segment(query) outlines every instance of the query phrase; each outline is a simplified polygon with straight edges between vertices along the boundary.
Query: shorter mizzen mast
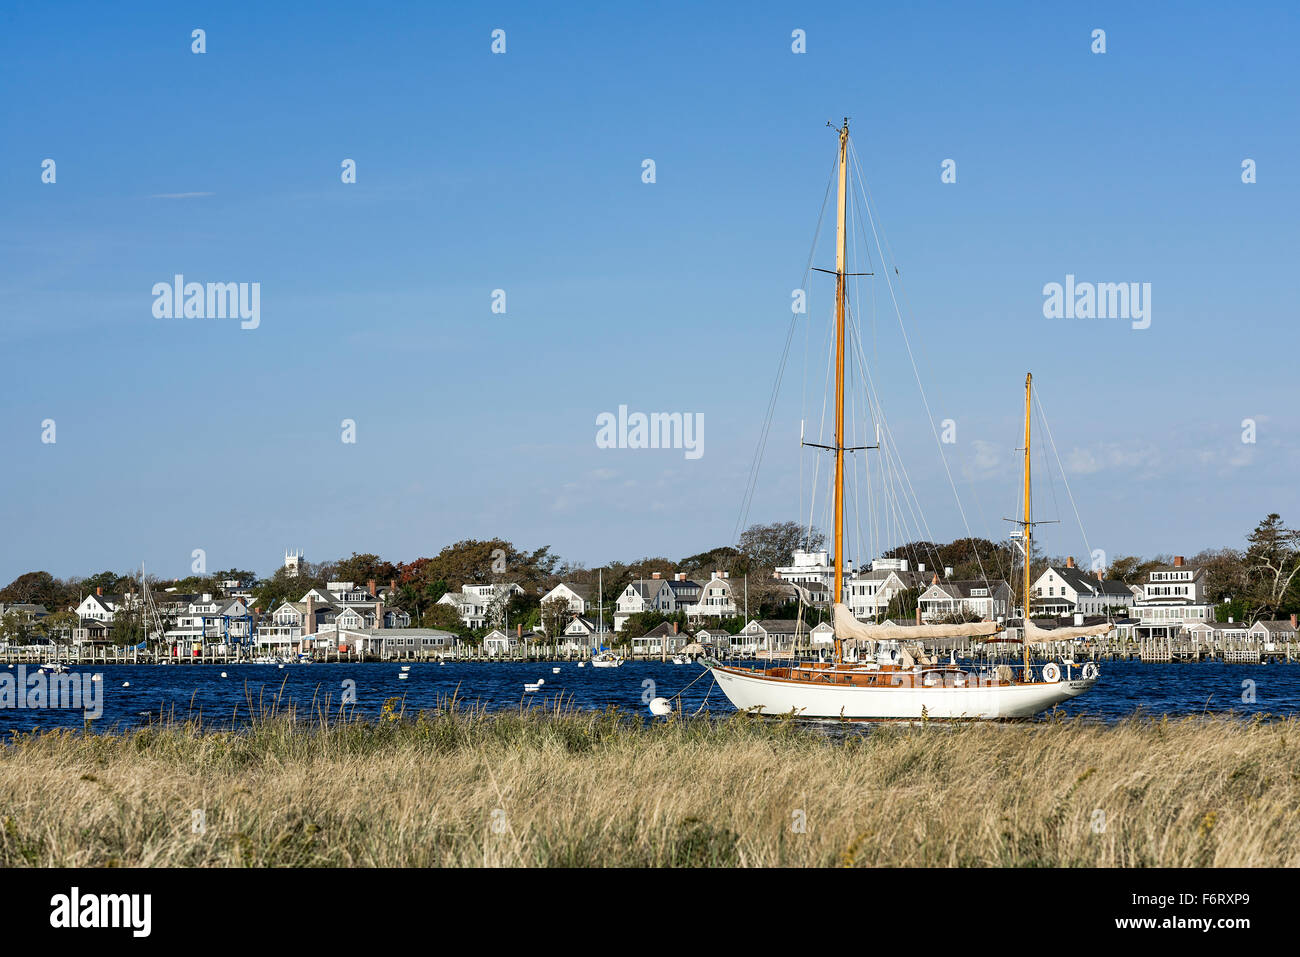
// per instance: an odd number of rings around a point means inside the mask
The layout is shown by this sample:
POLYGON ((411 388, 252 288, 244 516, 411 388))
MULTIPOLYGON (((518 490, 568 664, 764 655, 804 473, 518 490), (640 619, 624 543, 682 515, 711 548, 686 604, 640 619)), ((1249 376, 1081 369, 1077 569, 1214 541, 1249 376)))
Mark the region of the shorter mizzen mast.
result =
POLYGON ((1023 665, 1027 675, 1029 667, 1029 637, 1028 632, 1030 616, 1031 596, 1032 527, 1031 508, 1031 407, 1032 373, 1026 373, 1024 444, 1024 505, 1023 518, 1024 574, 1022 646, 1023 652, 1023 665))

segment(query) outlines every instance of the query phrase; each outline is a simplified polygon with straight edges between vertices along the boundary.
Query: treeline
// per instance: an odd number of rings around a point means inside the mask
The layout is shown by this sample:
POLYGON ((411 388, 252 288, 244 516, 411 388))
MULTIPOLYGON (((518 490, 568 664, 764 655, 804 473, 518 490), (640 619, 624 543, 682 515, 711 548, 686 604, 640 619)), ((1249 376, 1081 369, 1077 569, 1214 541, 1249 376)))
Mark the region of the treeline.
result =
MULTIPOLYGON (((151 590, 221 594, 224 580, 235 579, 252 584, 253 606, 267 613, 287 600, 298 600, 309 587, 324 587, 328 581, 375 582, 381 589, 396 581, 399 604, 418 625, 465 633, 451 606, 436 604, 445 593, 470 583, 515 582, 526 592, 512 599, 506 609, 509 623, 531 629, 541 625, 540 596, 561 580, 599 588, 608 621, 618 596, 633 581, 683 572, 698 580, 720 570, 747 581, 749 618, 781 618, 795 614, 783 585, 772 576, 773 568, 790 563, 795 548, 822 549, 826 539, 820 531, 794 522, 780 522, 747 528, 735 546, 722 546, 674 560, 662 555, 609 563, 598 570, 560 559, 546 546, 530 551, 501 538, 464 540, 444 547, 436 555, 398 563, 368 552, 322 563, 306 563, 296 577, 283 568, 263 580, 249 570, 231 569, 169 581, 149 578, 151 590)), ((1300 532, 1285 525, 1278 513, 1269 514, 1245 538, 1244 547, 1208 549, 1187 557, 1188 564, 1205 566, 1210 600, 1240 621, 1300 612, 1300 532)), ((980 538, 965 538, 946 544, 918 540, 892 549, 881 557, 902 558, 942 577, 949 567, 955 579, 1016 581, 1017 558, 1012 544, 980 538)), ((101 587, 106 594, 140 591, 140 574, 104 572, 82 578, 57 579, 46 571, 24 573, 0 591, 0 603, 41 603, 52 613, 74 609, 83 596, 101 587)), ((1105 576, 1129 584, 1141 583, 1152 568, 1173 563, 1173 555, 1161 554, 1146 558, 1131 555, 1110 557, 1105 576)), ((1064 564, 1066 557, 1035 554, 1031 568, 1034 579, 1050 564, 1064 564)), ((914 596, 907 595, 890 612, 898 617, 915 612, 914 596)), ((632 628, 646 630, 665 619, 648 612, 632 628)), ((1080 569, 1091 569, 1092 556, 1073 556, 1080 569)), ((745 623, 739 618, 722 626, 737 630, 745 623)))

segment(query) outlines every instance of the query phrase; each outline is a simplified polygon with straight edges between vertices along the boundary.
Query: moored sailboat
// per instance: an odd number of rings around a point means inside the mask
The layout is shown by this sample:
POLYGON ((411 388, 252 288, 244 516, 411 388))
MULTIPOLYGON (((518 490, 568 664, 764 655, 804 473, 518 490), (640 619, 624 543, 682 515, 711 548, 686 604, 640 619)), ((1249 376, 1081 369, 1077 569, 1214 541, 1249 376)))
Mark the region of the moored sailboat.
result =
POLYGON ((988 639, 1006 630, 1003 622, 988 621, 921 624, 909 625, 865 623, 856 619, 845 603, 844 453, 877 446, 845 446, 846 262, 846 195, 849 136, 847 118, 838 131, 839 145, 836 257, 834 444, 815 447, 834 453, 833 526, 834 560, 832 601, 833 653, 829 660, 768 662, 752 667, 739 667, 711 659, 705 662, 724 694, 738 709, 813 719, 886 720, 1026 718, 1086 692, 1099 680, 1095 663, 1079 671, 1049 663, 1036 670, 1029 661, 1029 644, 1048 634, 1057 640, 1103 633, 1108 625, 1044 632, 1029 621, 1033 526, 1030 475, 1032 377, 1026 376, 1024 508, 1019 537, 1024 552, 1024 659, 1020 665, 1002 664, 981 670, 964 668, 952 657, 942 663, 924 652, 925 642, 946 639, 988 639))

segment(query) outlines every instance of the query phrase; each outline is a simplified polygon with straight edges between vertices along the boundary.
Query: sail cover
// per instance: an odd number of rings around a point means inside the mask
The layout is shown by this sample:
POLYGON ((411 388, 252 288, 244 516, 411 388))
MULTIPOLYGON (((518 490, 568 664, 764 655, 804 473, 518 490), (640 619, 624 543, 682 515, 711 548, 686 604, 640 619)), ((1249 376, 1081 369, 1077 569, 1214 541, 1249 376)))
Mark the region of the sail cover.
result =
POLYGON ((844 603, 836 603, 834 607, 834 632, 842 639, 864 639, 869 641, 892 640, 920 640, 942 638, 978 637, 989 636, 998 632, 1001 626, 996 622, 980 622, 953 624, 914 625, 910 626, 868 624, 858 621, 844 603))
POLYGON ((1053 629, 1043 629, 1033 624, 1032 620, 1027 620, 1025 629, 1026 637, 1031 644, 1043 644, 1079 638, 1104 635, 1116 627, 1111 623, 1104 623, 1088 626, 1072 626, 1053 629))

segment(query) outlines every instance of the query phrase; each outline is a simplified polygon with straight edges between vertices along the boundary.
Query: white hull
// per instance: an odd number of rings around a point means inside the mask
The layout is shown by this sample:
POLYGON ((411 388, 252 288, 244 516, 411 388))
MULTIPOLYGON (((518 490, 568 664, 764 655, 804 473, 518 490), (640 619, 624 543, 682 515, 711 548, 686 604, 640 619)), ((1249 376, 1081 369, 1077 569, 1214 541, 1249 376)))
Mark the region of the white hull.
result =
POLYGON ((947 719, 999 719, 1031 717, 1091 689, 1098 679, 961 687, 901 687, 819 686, 768 677, 742 670, 714 666, 710 668, 722 691, 737 709, 775 715, 793 713, 796 717, 819 719, 896 720, 947 719))

